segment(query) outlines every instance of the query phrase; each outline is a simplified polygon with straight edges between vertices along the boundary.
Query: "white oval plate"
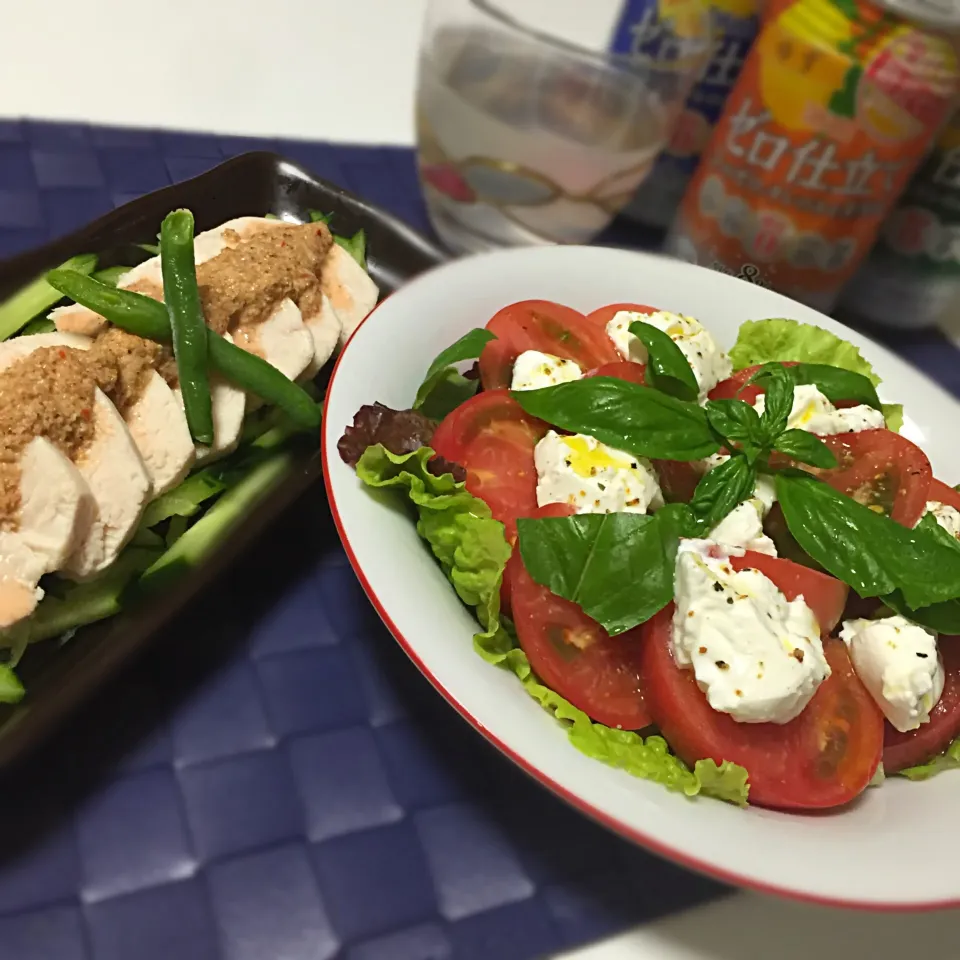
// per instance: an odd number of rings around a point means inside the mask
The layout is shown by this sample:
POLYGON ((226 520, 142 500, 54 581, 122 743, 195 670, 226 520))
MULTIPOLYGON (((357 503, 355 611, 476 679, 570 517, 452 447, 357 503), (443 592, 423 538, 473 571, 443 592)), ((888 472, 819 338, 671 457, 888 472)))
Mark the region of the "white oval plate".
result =
POLYGON ((478 627, 419 538, 407 514, 367 491, 337 455, 336 442, 361 405, 379 401, 396 408, 408 408, 432 358, 470 328, 483 326, 501 306, 537 297, 560 302, 585 312, 618 301, 646 303, 699 318, 726 347, 733 344, 741 321, 785 316, 821 325, 859 346, 883 378, 883 399, 906 402, 906 434, 925 447, 939 476, 952 483, 960 479, 960 450, 954 437, 960 404, 895 355, 831 319, 778 294, 716 272, 657 256, 602 248, 542 247, 491 253, 453 262, 414 280, 378 307, 355 333, 339 359, 327 393, 323 430, 323 465, 331 509, 353 567, 378 612, 408 655, 462 716, 531 775, 585 813, 640 844, 724 880, 790 896, 847 906, 912 909, 940 907, 960 902, 960 828, 960 773, 917 784, 894 778, 843 810, 815 815, 785 814, 686 797, 600 764, 573 749, 560 726, 525 693, 514 676, 486 664, 473 652, 471 638, 478 627))

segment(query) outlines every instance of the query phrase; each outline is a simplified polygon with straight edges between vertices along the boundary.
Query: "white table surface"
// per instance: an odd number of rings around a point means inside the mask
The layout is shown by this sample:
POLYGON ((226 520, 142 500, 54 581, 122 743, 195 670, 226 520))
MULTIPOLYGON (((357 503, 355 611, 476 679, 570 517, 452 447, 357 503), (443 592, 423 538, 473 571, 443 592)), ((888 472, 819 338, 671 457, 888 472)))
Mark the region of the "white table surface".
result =
MULTIPOLYGON (((0 24, 4 53, 0 61, 0 116, 20 116, 263 136, 297 137, 359 143, 408 145, 413 143, 412 115, 416 54, 425 0, 172 0, 150 5, 138 0, 88 0, 83 4, 61 0, 8 0, 0 24)), ((750 894, 737 895, 565 955, 563 960, 896 960, 918 951, 926 955, 951 956, 960 918, 955 910, 921 915, 860 914, 776 901, 750 894)), ((534 12, 548 10, 554 27, 569 36, 600 43, 609 32, 620 0, 505 0, 505 6, 521 3, 534 12)))

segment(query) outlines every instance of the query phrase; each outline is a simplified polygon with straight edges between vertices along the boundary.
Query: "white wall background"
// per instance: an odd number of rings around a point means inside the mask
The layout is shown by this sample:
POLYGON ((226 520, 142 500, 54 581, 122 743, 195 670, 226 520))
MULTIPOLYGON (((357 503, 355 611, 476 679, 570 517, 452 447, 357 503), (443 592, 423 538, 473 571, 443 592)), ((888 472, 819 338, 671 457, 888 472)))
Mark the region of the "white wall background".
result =
MULTIPOLYGON (((412 144, 416 56, 426 0, 162 0, 150 4, 133 0, 7 0, 0 5, 0 116, 25 115, 239 134, 395 144, 412 144)), ((547 23, 562 36, 600 43, 607 38, 621 0, 506 0, 502 6, 537 23, 547 23)))

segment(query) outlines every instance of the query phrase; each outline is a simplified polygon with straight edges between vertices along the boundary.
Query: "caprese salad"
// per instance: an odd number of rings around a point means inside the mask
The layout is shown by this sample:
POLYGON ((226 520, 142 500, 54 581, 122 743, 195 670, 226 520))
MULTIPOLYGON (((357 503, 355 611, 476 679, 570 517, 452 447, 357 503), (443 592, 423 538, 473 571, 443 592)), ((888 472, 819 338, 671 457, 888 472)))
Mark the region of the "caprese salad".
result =
POLYGON ((782 809, 839 807, 896 772, 918 780, 960 763, 960 580, 960 493, 934 475, 925 452, 901 435, 902 408, 880 403, 875 372, 856 347, 818 327, 783 318, 746 322, 728 353, 697 319, 626 302, 584 314, 553 302, 527 301, 509 305, 436 357, 408 411, 364 405, 339 441, 340 454, 369 486, 395 489, 412 504, 418 527, 462 600, 475 609, 481 628, 474 645, 483 658, 515 672, 526 689, 566 726, 573 745, 597 759, 683 792, 782 809))
POLYGON ((192 213, 174 210, 161 224, 158 253, 133 268, 115 267, 96 273, 96 256, 79 255, 0 305, 0 664, 0 701, 16 702, 24 693, 13 669, 29 643, 68 636, 80 626, 118 612, 122 593, 135 584, 144 591, 167 583, 201 561, 279 479, 293 468, 292 446, 308 434, 314 444, 321 413, 312 378, 376 302, 378 291, 365 269, 362 233, 348 240, 334 236, 319 213, 303 224, 265 217, 241 217, 195 236, 192 213))

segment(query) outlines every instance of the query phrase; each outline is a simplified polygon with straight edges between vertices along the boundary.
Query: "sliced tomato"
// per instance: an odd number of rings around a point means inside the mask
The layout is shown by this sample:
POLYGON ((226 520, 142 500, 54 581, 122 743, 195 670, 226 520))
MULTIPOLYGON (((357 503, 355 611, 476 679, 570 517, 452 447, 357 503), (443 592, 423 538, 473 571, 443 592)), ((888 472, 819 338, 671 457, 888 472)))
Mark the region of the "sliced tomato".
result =
POLYGON ((614 303, 599 308, 588 314, 587 318, 593 326, 599 329, 606 335, 606 327, 616 314, 624 311, 643 314, 652 314, 658 312, 658 308, 646 305, 631 303, 614 303))
POLYGON ((641 627, 613 638, 577 605, 557 596, 530 577, 517 550, 508 565, 507 576, 511 582, 511 600, 518 639, 534 670, 545 684, 598 722, 611 727, 633 730, 642 729, 650 724, 640 672, 640 652, 644 639, 641 627))
POLYGON ((646 365, 631 361, 619 361, 605 364, 592 370, 585 374, 586 377, 602 376, 620 379, 642 385, 646 385, 645 378, 646 365))
POLYGON ((487 344, 480 356, 481 381, 485 390, 510 387, 513 363, 520 354, 528 350, 534 350, 577 362, 582 369, 591 369, 620 359, 615 348, 605 333, 589 323, 586 316, 571 308, 548 301, 528 300, 509 305, 498 312, 487 324, 487 329, 498 338, 487 344))
POLYGON ((488 342, 484 347, 478 362, 480 373, 481 385, 484 390, 491 390, 495 388, 509 388, 512 382, 512 371, 518 353, 509 342, 495 339, 488 342))
MULTIPOLYGON (((730 399, 739 399, 751 405, 755 403, 758 397, 765 392, 762 386, 747 383, 759 369, 761 365, 754 365, 736 372, 730 377, 717 384, 709 393, 709 399, 713 400, 730 399)), ((784 362, 783 366, 796 366, 797 362, 784 362)))
POLYGON ((931 482, 927 495, 927 500, 942 503, 955 509, 960 510, 960 491, 959 491, 943 482, 934 478, 931 482))
POLYGON ((755 569, 772 581, 790 602, 801 596, 814 614, 822 634, 826 635, 832 632, 842 617, 850 588, 838 579, 789 560, 747 550, 743 556, 730 557, 729 563, 736 570, 755 569))
POLYGON ((657 474, 662 493, 666 502, 671 503, 688 503, 692 498, 702 475, 691 462, 652 460, 652 464, 657 474))
POLYGON ((819 471, 818 475, 836 489, 869 506, 879 507, 895 521, 911 528, 919 521, 925 509, 932 479, 932 469, 926 454, 915 444, 893 431, 879 429, 838 435, 822 438, 837 458, 839 466, 831 470, 819 471))
MULTIPOLYGON (((534 514, 537 518, 552 517, 565 517, 575 514, 576 510, 572 505, 564 503, 551 503, 537 509, 534 514)), ((500 593, 501 611, 512 618, 512 589, 513 579, 505 571, 502 580, 500 593)), ((512 542, 514 552, 517 553, 516 537, 512 542)))
POLYGON ((550 428, 548 424, 528 415, 506 390, 483 391, 457 408, 442 421, 434 434, 431 445, 440 456, 462 465, 467 471, 466 487, 468 491, 486 502, 495 518, 506 525, 508 539, 515 539, 515 519, 531 515, 537 508, 534 451, 536 444, 550 428))
POLYGON ((950 636, 941 636, 938 643, 945 670, 945 681, 942 696, 930 715, 929 721, 913 731, 901 733, 885 720, 883 761, 885 774, 893 774, 909 767, 924 763, 945 750, 960 733, 960 637, 950 636))
POLYGON ((674 661, 671 648, 673 606, 669 606, 646 625, 646 643, 642 649, 642 667, 647 703, 651 716, 676 754, 690 765, 701 759, 730 760, 748 770, 751 803, 778 809, 813 809, 833 807, 851 801, 867 787, 879 764, 883 746, 883 717, 855 674, 843 641, 827 638, 823 647, 832 672, 800 716, 785 725, 739 723, 728 715, 712 709, 690 670, 681 669, 674 661))

